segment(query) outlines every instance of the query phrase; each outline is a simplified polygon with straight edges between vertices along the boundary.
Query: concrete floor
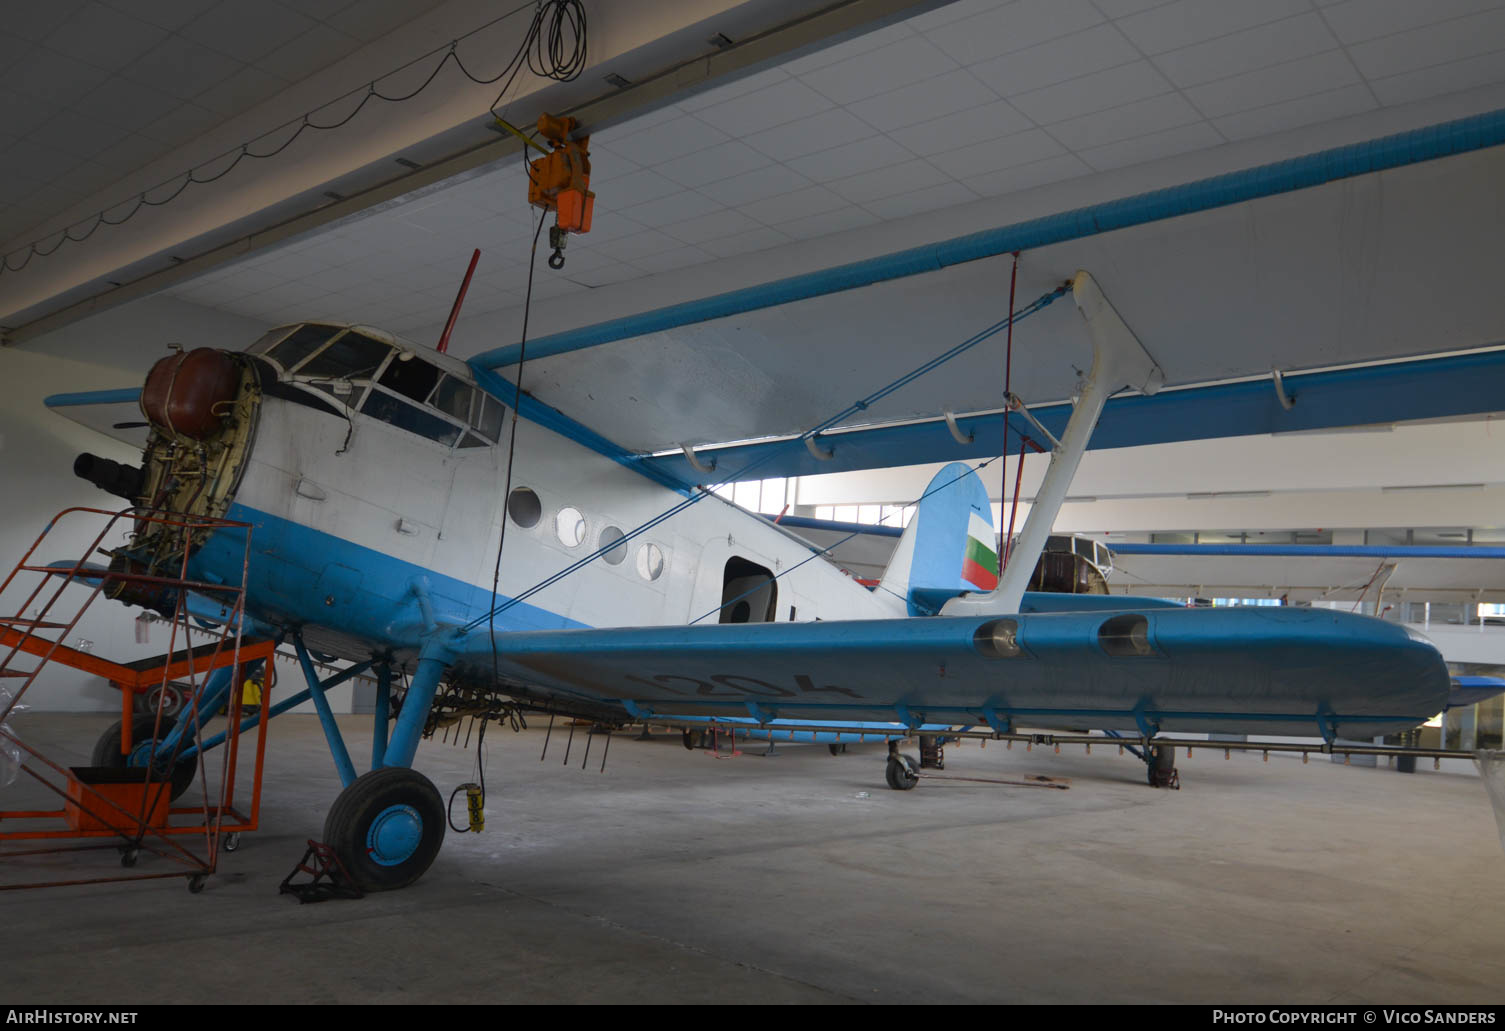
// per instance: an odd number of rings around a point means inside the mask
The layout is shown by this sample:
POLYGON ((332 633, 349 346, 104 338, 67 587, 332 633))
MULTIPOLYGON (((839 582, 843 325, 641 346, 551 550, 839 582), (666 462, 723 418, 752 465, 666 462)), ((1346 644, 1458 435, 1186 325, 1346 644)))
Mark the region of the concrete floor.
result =
MULTIPOLYGON (((487 831, 449 837, 433 869, 409 890, 303 907, 275 890, 322 822, 338 785, 314 717, 284 717, 272 726, 262 824, 194 897, 176 879, 19 892, 0 895, 6 955, 0 963, 0 996, 14 1003, 906 1002, 1501 1003, 1505 993, 1505 858, 1483 786, 1472 776, 1370 770, 1206 750, 1181 761, 1183 791, 1152 791, 1132 757, 972 746, 948 748, 948 775, 1016 778, 1032 773, 1071 778, 1070 791, 934 780, 902 794, 884 787, 881 744, 833 759, 823 746, 782 746, 778 756, 718 760, 682 749, 677 735, 613 739, 606 774, 579 765, 582 734, 566 769, 559 729, 542 764, 543 729, 489 734, 487 831)), ((81 762, 109 717, 26 713, 15 721, 20 734, 58 756, 81 762)), ((0 881, 120 872, 113 851, 0 862, 0 881)), ((445 794, 472 775, 475 753, 428 741, 416 763, 445 794)), ((340 719, 357 756, 369 739, 368 717, 340 719)), ((7 809, 41 800, 19 785, 0 793, 7 809)), ((161 858, 143 857, 138 871, 168 868, 161 858)))

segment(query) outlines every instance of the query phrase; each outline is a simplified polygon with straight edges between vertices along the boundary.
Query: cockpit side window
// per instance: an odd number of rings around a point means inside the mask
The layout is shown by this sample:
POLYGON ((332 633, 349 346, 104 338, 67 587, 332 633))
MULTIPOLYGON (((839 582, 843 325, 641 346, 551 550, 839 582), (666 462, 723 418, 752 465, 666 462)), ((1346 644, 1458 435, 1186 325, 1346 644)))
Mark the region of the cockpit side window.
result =
POLYGON ((424 409, 411 404, 381 390, 372 389, 362 408, 362 412, 371 417, 445 445, 453 445, 459 438, 462 432, 460 427, 424 409))
POLYGON ((474 391, 471 386, 451 376, 445 376, 434 390, 430 403, 441 411, 462 422, 469 422, 474 391))
POLYGON ((421 405, 434 389, 440 376, 440 369, 412 355, 405 360, 400 354, 398 359, 390 363, 377 382, 382 386, 421 405))
POLYGON ((302 326, 267 352, 267 356, 274 360, 286 372, 292 373, 300 363, 337 333, 341 332, 343 327, 311 324, 302 326))
POLYGON ((493 441, 500 440, 504 409, 500 402, 488 395, 482 394, 478 396, 478 403, 473 425, 476 430, 493 441))

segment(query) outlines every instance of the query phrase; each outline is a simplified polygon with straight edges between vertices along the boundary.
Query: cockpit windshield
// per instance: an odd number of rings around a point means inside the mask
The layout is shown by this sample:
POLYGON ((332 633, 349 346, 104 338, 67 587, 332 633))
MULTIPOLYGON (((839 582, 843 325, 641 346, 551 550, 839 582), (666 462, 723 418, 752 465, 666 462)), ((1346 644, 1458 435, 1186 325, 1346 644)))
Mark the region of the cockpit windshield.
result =
POLYGON ((267 357, 271 358, 287 372, 292 372, 305 359, 341 331, 343 327, 310 324, 301 326, 267 352, 267 357))
POLYGON ((335 325, 306 324, 281 327, 266 334, 249 349, 279 366, 281 389, 292 389, 297 400, 311 392, 327 404, 332 398, 339 411, 355 411, 444 445, 464 448, 487 447, 498 441, 502 424, 503 406, 456 373, 447 371, 409 349, 353 328, 335 325))
POLYGON ((368 379, 374 375, 393 349, 390 345, 354 331, 348 331, 334 339, 298 369, 298 375, 344 379, 368 379))

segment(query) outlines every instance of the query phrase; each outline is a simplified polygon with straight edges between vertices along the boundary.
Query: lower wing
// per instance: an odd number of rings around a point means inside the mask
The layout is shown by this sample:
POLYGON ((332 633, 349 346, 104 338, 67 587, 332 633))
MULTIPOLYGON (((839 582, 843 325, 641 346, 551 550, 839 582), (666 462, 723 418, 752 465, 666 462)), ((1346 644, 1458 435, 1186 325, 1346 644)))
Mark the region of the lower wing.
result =
MULTIPOLYGON (((988 725, 1000 731, 1014 727, 1182 732, 1285 733, 1308 736, 1367 738, 1414 726, 1444 709, 1450 681, 1440 653, 1426 639, 1397 624, 1331 610, 1265 607, 1022 614, 1015 616, 519 632, 498 636, 496 667, 503 681, 530 698, 605 704, 636 718, 667 714, 745 716, 762 723, 779 718, 988 725)), ((491 677, 494 657, 488 637, 457 657, 459 672, 491 677)))

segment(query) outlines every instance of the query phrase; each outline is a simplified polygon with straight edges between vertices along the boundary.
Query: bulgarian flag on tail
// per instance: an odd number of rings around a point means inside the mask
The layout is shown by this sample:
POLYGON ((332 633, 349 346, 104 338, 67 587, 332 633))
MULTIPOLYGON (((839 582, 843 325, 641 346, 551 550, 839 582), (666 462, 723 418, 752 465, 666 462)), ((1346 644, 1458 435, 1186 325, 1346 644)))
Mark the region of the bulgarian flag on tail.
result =
POLYGON ((992 591, 998 585, 998 557, 993 547, 993 531, 991 525, 973 510, 970 515, 961 576, 964 581, 984 591, 992 591))

